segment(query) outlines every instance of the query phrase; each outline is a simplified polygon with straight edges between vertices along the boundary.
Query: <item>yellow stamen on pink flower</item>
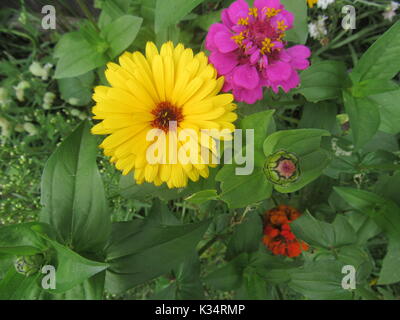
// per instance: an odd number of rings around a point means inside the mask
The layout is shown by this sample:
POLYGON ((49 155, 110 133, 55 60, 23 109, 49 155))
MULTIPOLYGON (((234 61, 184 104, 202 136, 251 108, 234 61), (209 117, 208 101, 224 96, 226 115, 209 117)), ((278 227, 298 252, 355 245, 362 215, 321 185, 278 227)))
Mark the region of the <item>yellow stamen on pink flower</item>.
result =
POLYGON ((241 18, 239 19, 237 24, 240 25, 242 25, 247 26, 249 23, 249 17, 245 17, 247 18, 241 18))
POLYGON ((285 25, 285 21, 283 20, 279 21, 278 22, 278 28, 277 26, 278 30, 285 32, 288 27, 289 26, 285 25))
POLYGON ((261 50, 260 49, 261 54, 265 54, 266 52, 270 53, 272 48, 275 46, 275 43, 272 43, 271 39, 267 37, 267 38, 264 39, 262 43, 263 46, 261 50))
POLYGON ((281 12, 281 9, 269 8, 268 7, 265 13, 265 15, 269 18, 276 16, 277 14, 281 12))
POLYGON ((249 13, 247 14, 254 16, 256 19, 258 16, 258 8, 254 7, 256 8, 249 8, 249 13))

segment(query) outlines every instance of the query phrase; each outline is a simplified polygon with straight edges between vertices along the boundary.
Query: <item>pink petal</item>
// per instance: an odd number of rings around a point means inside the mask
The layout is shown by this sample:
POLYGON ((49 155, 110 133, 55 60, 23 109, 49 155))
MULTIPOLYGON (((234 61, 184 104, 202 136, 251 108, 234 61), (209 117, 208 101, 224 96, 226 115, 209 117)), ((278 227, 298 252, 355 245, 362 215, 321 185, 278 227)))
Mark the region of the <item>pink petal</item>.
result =
POLYGON ((235 24, 237 23, 240 18, 244 18, 248 16, 249 8, 248 3, 244 0, 238 0, 234 2, 233 2, 228 9, 228 13, 231 21, 235 24))
POLYGON ((254 7, 256 7, 260 10, 261 10, 266 7, 270 8, 279 9, 282 7, 280 0, 255 0, 254 3, 254 7))
POLYGON ((237 66, 238 63, 236 55, 234 53, 230 53, 224 54, 217 51, 213 51, 215 52, 212 52, 209 58, 211 63, 214 65, 220 75, 224 75, 227 74, 232 71, 235 66, 237 66))
POLYGON ((231 52, 237 49, 239 47, 238 46, 232 38, 231 40, 231 35, 229 32, 223 31, 215 34, 214 39, 214 41, 217 47, 220 52, 225 53, 231 52))
POLYGON ((251 90, 247 89, 237 88, 233 89, 233 94, 235 98, 235 100, 245 102, 248 104, 253 104, 257 101, 262 99, 263 97, 263 91, 261 86, 251 90))
POLYGON ((259 76, 256 68, 252 66, 248 65, 242 65, 238 67, 237 67, 234 72, 233 79, 235 85, 248 89, 255 89, 259 84, 259 76))
POLYGON ((266 72, 267 76, 271 82, 276 82, 283 81, 287 80, 290 76, 292 72, 292 68, 290 64, 281 61, 275 62, 277 63, 272 64, 267 67, 266 72))
POLYGON ((221 19, 224 25, 228 27, 228 28, 232 28, 233 25, 236 24, 236 20, 235 22, 231 21, 231 20, 229 16, 228 9, 223 9, 221 15, 221 19))
POLYGON ((297 87, 300 82, 300 78, 297 72, 293 70, 291 75, 288 80, 285 81, 281 83, 281 85, 283 89, 286 93, 290 91, 292 89, 297 87))
POLYGON ((217 50, 217 47, 214 40, 215 36, 218 32, 227 31, 229 30, 223 24, 219 23, 212 24, 207 35, 206 38, 205 46, 207 50, 212 51, 217 50))
POLYGON ((292 47, 287 49, 287 52, 294 58, 300 58, 305 59, 310 57, 311 53, 310 49, 306 46, 302 45, 296 45, 292 47))

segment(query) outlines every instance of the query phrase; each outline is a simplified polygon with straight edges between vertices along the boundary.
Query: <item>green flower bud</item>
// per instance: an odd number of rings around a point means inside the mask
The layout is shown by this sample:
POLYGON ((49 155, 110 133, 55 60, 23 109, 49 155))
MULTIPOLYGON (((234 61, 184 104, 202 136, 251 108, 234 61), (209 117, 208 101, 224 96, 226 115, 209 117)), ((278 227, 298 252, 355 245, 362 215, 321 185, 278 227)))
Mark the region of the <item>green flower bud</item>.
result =
POLYGON ((22 256, 17 258, 14 264, 15 268, 17 272, 26 276, 29 276, 34 274, 38 272, 41 268, 44 262, 44 258, 42 254, 35 254, 37 255, 26 256, 22 256))
POLYGON ((264 167, 264 173, 269 181, 274 184, 276 184, 285 187, 298 180, 300 176, 300 170, 298 162, 298 157, 293 153, 288 152, 283 150, 280 150, 268 156, 265 162, 264 167))

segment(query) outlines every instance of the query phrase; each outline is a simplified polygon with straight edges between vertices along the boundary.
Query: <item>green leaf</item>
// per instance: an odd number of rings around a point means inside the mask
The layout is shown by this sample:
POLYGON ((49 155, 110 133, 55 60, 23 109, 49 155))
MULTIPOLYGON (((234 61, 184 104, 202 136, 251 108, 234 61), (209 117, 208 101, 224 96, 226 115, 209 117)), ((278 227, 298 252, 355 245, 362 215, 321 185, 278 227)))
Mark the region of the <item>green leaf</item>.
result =
POLYGON ((213 271, 204 278, 204 282, 209 286, 215 289, 219 290, 228 291, 233 290, 238 288, 242 285, 243 277, 243 271, 248 263, 248 253, 243 253, 229 262, 225 264, 221 267, 213 271))
POLYGON ((291 227, 296 236, 313 246, 322 247, 329 249, 343 246, 355 243, 357 239, 355 231, 343 216, 337 214, 335 221, 331 224, 318 220, 309 213, 307 212, 291 223, 291 227))
POLYGON ((257 212, 252 211, 248 213, 245 219, 241 224, 236 227, 234 232, 227 246, 226 259, 230 260, 236 256, 244 252, 251 253, 257 251, 260 245, 262 238, 263 223, 261 218, 257 212))
POLYGON ((394 135, 400 133, 400 128, 399 124, 400 118, 400 108, 398 107, 398 103, 400 100, 400 90, 399 90, 378 94, 370 97, 370 99, 374 101, 379 107, 381 122, 379 128, 382 131, 394 135))
POLYGON ((265 158, 263 154, 263 143, 268 134, 271 133, 271 120, 273 120, 273 115, 276 110, 269 110, 261 112, 255 113, 244 118, 241 122, 240 126, 242 130, 254 130, 254 139, 255 165, 261 167, 264 165, 265 158))
POLYGON ((332 132, 336 122, 337 106, 333 103, 324 101, 317 104, 307 103, 303 108, 302 117, 299 124, 299 128, 312 128, 323 129, 332 132))
POLYGON ((143 184, 137 185, 132 175, 128 175, 126 176, 121 176, 120 181, 119 188, 121 196, 128 199, 138 199, 142 200, 149 199, 156 197, 167 201, 187 196, 188 192, 183 188, 179 188, 169 189, 166 184, 164 184, 158 187, 153 184, 144 182, 143 184))
POLYGON ((315 151, 320 148, 321 138, 324 136, 329 136, 330 134, 327 130, 313 129, 295 129, 293 130, 282 130, 274 133, 270 135, 265 139, 263 147, 264 153, 267 156, 278 150, 284 150, 288 152, 292 152, 300 157, 306 155, 315 151))
POLYGON ((341 285, 342 280, 345 275, 341 273, 342 268, 344 264, 338 261, 317 261, 306 265, 302 268, 296 270, 291 273, 291 281, 288 283, 290 288, 310 299, 317 300, 347 300, 352 298, 352 292, 348 290, 343 289, 341 285))
POLYGON ((281 3, 286 7, 284 8, 294 14, 294 22, 293 29, 287 31, 287 36, 284 38, 289 41, 296 43, 305 44, 308 36, 307 10, 307 6, 306 1, 281 0, 281 3))
POLYGON ((0 253, 15 255, 33 255, 44 251, 47 247, 47 245, 39 235, 38 232, 45 229, 45 226, 42 224, 33 222, 31 223, 24 223, 5 226, 0 227, 0 253))
POLYGON ((46 163, 42 178, 41 190, 42 188, 41 202, 43 206, 40 216, 40 220, 49 224, 55 229, 58 241, 72 247, 77 251, 95 251, 101 249, 107 241, 111 226, 110 215, 106 201, 103 184, 96 164, 97 146, 96 138, 89 131, 89 124, 84 122, 59 146, 46 163))
POLYGON ((183 261, 188 254, 192 253, 208 227, 210 221, 204 221, 192 224, 175 226, 167 226, 145 221, 134 221, 128 222, 122 222, 114 224, 109 247, 107 249, 107 260, 111 266, 107 273, 106 280, 106 286, 109 291, 115 293, 121 292, 163 274, 167 273, 183 261))
POLYGON ((108 60, 104 53, 107 48, 107 44, 99 41, 97 45, 89 42, 81 32, 73 32, 63 35, 56 47, 54 53, 54 57, 59 58, 56 68, 54 77, 57 79, 64 78, 69 78, 81 75, 105 64, 108 60))
POLYGON ((373 136, 377 133, 380 123, 380 116, 378 107, 376 103, 371 100, 367 98, 355 98, 351 96, 347 91, 343 91, 344 102, 346 111, 349 116, 349 118, 354 144, 356 149, 363 147, 366 143, 370 141, 373 136))
POLYGON ((203 300, 204 298, 203 287, 200 278, 200 264, 198 256, 195 251, 191 256, 187 258, 185 262, 180 265, 177 269, 175 273, 176 280, 165 288, 152 297, 152 299, 167 300, 203 300))
POLYGON ((56 288, 50 290, 50 292, 59 293, 65 292, 88 279, 104 270, 108 267, 108 264, 87 259, 81 256, 75 252, 53 240, 47 239, 54 249, 56 253, 56 288))
POLYGON ((316 102, 324 100, 340 98, 342 89, 350 85, 347 73, 346 67, 343 62, 337 61, 323 61, 321 62, 313 63, 309 68, 305 70, 300 74, 301 78, 301 84, 297 92, 305 96, 308 101, 312 102, 316 102))
POLYGON ((399 88, 397 84, 391 80, 373 79, 369 79, 353 85, 354 86, 350 89, 352 94, 355 98, 364 98, 369 96, 398 90, 399 88))
POLYGON ((398 21, 387 31, 364 53, 352 72, 351 77, 354 83, 369 79, 377 79, 388 80, 393 78, 400 70, 400 59, 398 59, 398 53, 400 50, 400 22, 398 21))
POLYGON ((155 32, 157 33, 171 25, 176 24, 183 18, 188 14, 197 6, 205 0, 177 0, 171 1, 157 0, 156 4, 155 15, 155 32))
POLYGON ((190 203, 200 204, 210 200, 214 200, 218 199, 217 191, 214 189, 210 189, 212 190, 203 190, 195 193, 185 199, 185 201, 192 202, 190 203))
POLYGON ((39 273, 37 273, 28 277, 23 275, 16 272, 14 266, 11 266, 8 271, 4 278, 0 282, 0 300, 37 300, 39 297, 42 291, 38 283, 42 275, 39 273))
POLYGON ((383 229, 390 236, 400 239, 400 208, 393 202, 387 199, 381 197, 371 192, 347 187, 334 187, 334 189, 351 207, 371 217, 379 227, 383 229))
POLYGON ((118 18, 114 21, 106 26, 102 30, 102 34, 109 44, 111 52, 111 57, 113 58, 120 54, 124 50, 130 46, 135 39, 139 31, 143 21, 143 19, 135 16, 129 15, 125 15, 118 18))
POLYGON ((222 191, 219 198, 228 203, 230 208, 237 208, 244 207, 250 204, 261 201, 267 198, 269 198, 272 192, 272 185, 267 180, 263 172, 262 168, 256 167, 251 175, 236 175, 236 165, 226 165, 217 173, 216 180, 221 182, 221 187, 222 191))
POLYGON ((221 18, 221 14, 222 10, 217 10, 219 11, 214 11, 207 14, 203 14, 201 15, 194 21, 196 25, 205 31, 208 31, 212 24, 219 22, 221 18))
POLYGON ((129 13, 129 4, 132 2, 129 0, 108 0, 98 3, 100 4, 99 8, 101 9, 101 13, 99 17, 98 24, 101 30, 108 25, 120 17, 129 13))
POLYGON ((400 262, 400 242, 398 238, 390 238, 388 246, 387 253, 384 258, 382 264, 382 268, 379 276, 378 285, 386 285, 395 283, 400 282, 400 272, 399 268, 400 262))
POLYGON ((80 106, 88 105, 91 101, 93 87, 94 77, 94 72, 90 71, 86 73, 76 77, 70 78, 63 78, 58 80, 58 86, 61 94, 61 98, 65 101, 73 105, 80 106), (73 98, 74 102, 75 103, 71 103, 73 98))

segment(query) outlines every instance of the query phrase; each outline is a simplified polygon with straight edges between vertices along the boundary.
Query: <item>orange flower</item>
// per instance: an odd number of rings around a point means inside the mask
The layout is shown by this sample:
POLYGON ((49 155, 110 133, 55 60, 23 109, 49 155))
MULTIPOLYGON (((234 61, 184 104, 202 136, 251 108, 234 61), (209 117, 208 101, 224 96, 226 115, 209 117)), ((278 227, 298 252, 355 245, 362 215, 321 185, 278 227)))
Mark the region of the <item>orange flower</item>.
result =
POLYGON ((290 223, 296 219, 301 215, 299 211, 292 207, 284 205, 281 205, 266 212, 265 217, 265 222, 263 242, 274 255, 284 255, 290 257, 296 257, 300 255, 302 251, 307 251, 309 247, 305 242, 297 239, 295 235, 291 232, 290 223))

